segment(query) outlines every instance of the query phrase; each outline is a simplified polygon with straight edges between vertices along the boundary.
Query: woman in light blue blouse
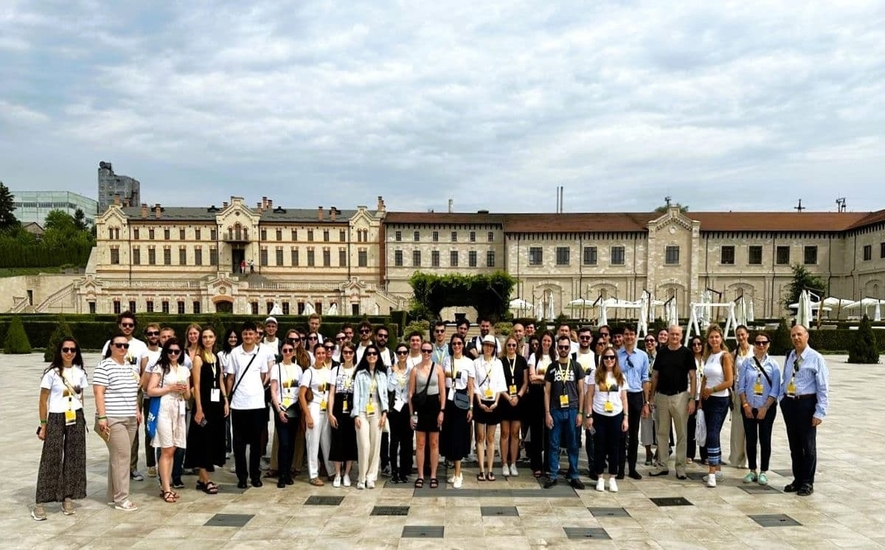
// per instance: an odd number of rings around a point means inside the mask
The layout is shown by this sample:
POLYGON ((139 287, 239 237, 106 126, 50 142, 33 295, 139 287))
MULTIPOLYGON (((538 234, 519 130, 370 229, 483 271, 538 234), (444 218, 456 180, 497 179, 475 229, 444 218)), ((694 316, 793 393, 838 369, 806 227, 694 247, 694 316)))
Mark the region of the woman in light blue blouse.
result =
POLYGON ((388 406, 388 383, 386 368, 380 357, 380 352, 374 344, 370 344, 365 349, 354 375, 354 402, 352 412, 357 435, 359 477, 356 489, 373 489, 378 476, 381 450, 381 434, 387 420, 388 406))
POLYGON ((773 424, 777 414, 777 402, 781 385, 781 375, 779 365, 767 354, 771 338, 765 333, 758 333, 754 338, 753 354, 745 359, 741 367, 738 390, 741 403, 743 424, 746 436, 746 453, 750 470, 743 479, 744 484, 757 482, 761 485, 768 485, 767 473, 771 454, 771 440, 773 424), (760 470, 757 474, 757 436, 761 452, 760 470))

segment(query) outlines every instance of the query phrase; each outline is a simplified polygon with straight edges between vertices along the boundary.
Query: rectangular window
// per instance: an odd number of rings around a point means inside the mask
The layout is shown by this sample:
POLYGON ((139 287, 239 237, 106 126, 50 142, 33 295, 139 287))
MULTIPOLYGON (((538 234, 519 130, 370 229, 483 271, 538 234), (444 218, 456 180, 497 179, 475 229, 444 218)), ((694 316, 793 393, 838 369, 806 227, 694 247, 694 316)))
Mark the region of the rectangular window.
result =
POLYGON ((396 230, 394 236, 394 240, 397 242, 401 242, 402 240, 402 231, 396 230))
POLYGON ((529 265, 536 266, 542 265, 543 261, 543 249, 540 247, 529 247, 529 265))
POLYGON ((259 265, 263 267, 268 265, 268 252, 267 248, 263 248, 260 250, 259 259, 259 265))
POLYGON ((111 248, 110 253, 110 263, 113 265, 119 265, 120 263, 120 258, 119 249, 115 247, 116 248, 111 248))
POLYGON ((179 315, 182 315, 186 313, 185 305, 185 301, 177 301, 177 311, 179 315))
POLYGON ((885 242, 881 242, 883 243, 880 243, 880 259, 883 258, 885 258, 885 242))
POLYGON ((675 245, 670 245, 665 247, 665 265, 679 265, 680 247, 675 245))
POLYGON ((598 259, 598 254, 596 246, 585 246, 583 250, 583 265, 597 265, 598 259))
POLYGON ((276 229, 275 234, 277 242, 278 241, 282 241, 283 240, 282 233, 283 235, 282 229, 276 229))
POLYGON ((625 265, 625 246, 613 246, 610 253, 611 257, 611 265, 625 265))
POLYGON ((193 312, 195 314, 200 314, 201 312, 201 302, 199 301, 194 301, 192 302, 193 312))
POLYGON ((291 240, 293 241, 297 241, 297 230, 293 229, 292 231, 291 229, 291 240))
POLYGON ((299 249, 295 248, 291 248, 291 265, 296 267, 299 266, 299 249))
POLYGON ((440 254, 438 250, 435 250, 431 251, 431 267, 440 267, 440 254))
POLYGON ((323 251, 323 266, 326 267, 330 267, 331 265, 331 252, 329 248, 324 248, 323 251))
POLYGON ((330 242, 330 232, 328 229, 324 229, 326 230, 323 230, 323 241, 326 242, 330 242))
POLYGON ((419 250, 414 250, 412 256, 412 266, 415 267, 420 267, 421 265, 421 251, 419 250))
POLYGON ((136 247, 133 248, 132 257, 132 261, 133 265, 140 265, 141 261, 140 254, 140 248, 136 247))
POLYGON ((275 254, 276 258, 276 265, 279 266, 283 266, 284 264, 284 251, 282 247, 276 249, 275 254))
POLYGON ((156 265, 156 252, 155 248, 149 248, 148 251, 148 261, 149 265, 156 265))
POLYGON ((314 240, 314 233, 313 229, 308 229, 307 232, 307 240, 311 242, 314 240))
POLYGON ((776 265, 790 265, 790 246, 776 246, 776 265))
POLYGON ((864 245, 863 250, 863 260, 866 261, 870 261, 872 258, 872 245, 864 245))
POLYGON ((722 246, 720 253, 720 263, 723 265, 734 265, 735 261, 735 246, 722 246))
POLYGON ((487 234, 487 241, 490 242, 494 242, 494 232, 490 231, 487 234))
POLYGON ((339 230, 339 240, 340 242, 344 242, 347 240, 346 237, 346 231, 342 229, 343 230, 339 230))
POLYGON ((216 248, 210 248, 209 251, 209 261, 211 266, 217 266, 218 264, 218 252, 216 248))
POLYGON ((432 242, 439 242, 439 232, 437 231, 433 231, 432 234, 432 242))
POLYGON ((469 234, 469 242, 476 242, 476 232, 474 231, 470 231, 469 234))
POLYGON ((451 251, 450 254, 450 267, 458 267, 459 265, 459 255, 458 251, 451 251))
POLYGON ((290 304, 287 300, 282 302, 282 307, 283 315, 287 315, 286 316, 290 315, 290 304))
POLYGON ((346 267, 348 262, 347 261, 347 256, 346 249, 344 248, 339 248, 339 256, 338 263, 339 261, 339 266, 344 267, 346 267))
POLYGON ((474 250, 470 250, 468 253, 468 266, 471 267, 477 267, 477 252, 474 250))
POLYGON ((161 303, 161 312, 167 315, 170 311, 169 307, 169 301, 165 300, 164 299, 161 303))
POLYGON ((418 231, 414 231, 413 234, 413 241, 415 242, 419 242, 420 240, 420 232, 418 231))
POLYGON ((307 266, 310 267, 314 267, 315 265, 315 252, 313 248, 312 247, 307 249, 307 266))
POLYGON ((153 300, 150 300, 146 301, 146 310, 149 314, 154 312, 154 302, 153 300))
POLYGON ((274 306, 274 304, 272 301, 268 301, 267 303, 266 301, 266 310, 265 314, 267 314, 269 315, 272 310, 274 306))
POLYGON ((210 232, 210 240, 215 241, 217 240, 217 229, 211 229, 210 232))
POLYGON ((163 251, 163 257, 164 265, 171 265, 171 249, 166 247, 163 251))
POLYGON ((154 240, 155 238, 155 230, 152 228, 150 228, 148 232, 149 236, 149 240, 154 240))
POLYGON ((486 262, 486 266, 489 268, 493 268, 495 267, 496 259, 495 251, 491 250, 487 251, 486 262))
POLYGON ((195 228, 195 240, 201 240, 201 229, 197 228, 196 230, 195 228))
POLYGON ((368 264, 367 251, 365 248, 358 250, 358 267, 367 267, 368 264))
POLYGON ((89 301, 91 302, 88 302, 89 312, 91 314, 95 314, 97 309, 96 304, 97 303, 93 301, 89 301))
POLYGON ((187 265, 187 252, 186 248, 180 248, 179 251, 179 265, 187 265))
POLYGON ((114 300, 113 305, 113 310, 114 314, 120 314, 121 312, 121 304, 119 300, 114 300))
POLYGON ((818 248, 816 245, 804 246, 804 263, 807 265, 816 265, 818 262, 818 248))
POLYGON ((169 228, 164 228, 163 232, 164 236, 164 240, 170 240, 170 233, 171 233, 169 228))
POLYGON ((401 250, 398 250, 394 251, 394 265, 397 267, 402 267, 403 265, 403 251, 401 250))
POLYGON ((186 230, 182 228, 182 229, 179 230, 179 240, 185 240, 186 238, 186 230))
POLYGON ((451 234, 451 242, 457 242, 458 238, 457 238, 458 236, 457 231, 452 231, 451 234))
POLYGON ((129 301, 129 306, 128 310, 133 313, 136 313, 136 302, 132 300, 129 301))
POLYGON ((563 266, 569 265, 570 259, 570 247, 556 247, 556 265, 563 266))
POLYGON ((258 315, 259 309, 258 302, 251 302, 251 306, 252 314, 254 315, 258 315))
POLYGON ((260 238, 262 241, 266 241, 267 239, 267 230, 265 229, 261 229, 260 232, 260 238))
POLYGON ((133 231, 133 239, 135 240, 139 240, 139 233, 140 233, 138 228, 134 228, 133 231))
POLYGON ((198 266, 202 266, 203 264, 202 248, 196 248, 194 254, 194 264, 198 266))
POLYGON ((758 245, 752 245, 748 247, 748 263, 751 265, 762 265, 762 257, 763 251, 762 246, 758 245))

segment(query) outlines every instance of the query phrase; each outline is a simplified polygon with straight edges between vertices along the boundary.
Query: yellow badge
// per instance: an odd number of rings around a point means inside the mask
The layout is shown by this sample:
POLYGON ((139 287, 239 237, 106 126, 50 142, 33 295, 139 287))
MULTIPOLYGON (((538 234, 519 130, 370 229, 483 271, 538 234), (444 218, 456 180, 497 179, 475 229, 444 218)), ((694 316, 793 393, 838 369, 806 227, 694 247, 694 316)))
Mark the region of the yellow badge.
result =
POLYGON ((604 406, 604 411, 608 413, 614 412, 613 411, 613 404, 609 401, 607 401, 604 406))
POLYGON ((65 420, 67 425, 72 425, 76 423, 76 412, 73 410, 69 408, 69 409, 65 411, 65 420))
POLYGON ((320 410, 321 412, 325 412, 327 409, 327 401, 324 399, 322 399, 320 405, 320 410))
POLYGON ((564 394, 559 396, 560 406, 563 408, 567 408, 569 405, 569 396, 564 394))
POLYGON ((374 402, 369 402, 366 407, 366 413, 369 417, 370 416, 375 414, 376 408, 374 402))
POLYGON ((763 387, 762 383, 757 381, 754 385, 754 395, 759 396, 763 395, 763 387))
POLYGON ((347 399, 344 399, 342 403, 342 412, 345 413, 349 412, 349 405, 347 399))
POLYGON ((492 399, 493 395, 492 389, 488 388, 484 391, 484 395, 486 399, 492 399))
POLYGON ((516 396, 517 392, 517 386, 515 385, 510 385, 509 388, 509 393, 511 397, 516 396))
POLYGON ((793 396, 796 394, 796 388, 794 383, 791 379, 791 381, 788 385, 786 391, 788 395, 793 396))
POLYGON ((283 398, 282 402, 282 406, 285 410, 286 409, 291 405, 293 401, 292 398, 287 396, 283 398))

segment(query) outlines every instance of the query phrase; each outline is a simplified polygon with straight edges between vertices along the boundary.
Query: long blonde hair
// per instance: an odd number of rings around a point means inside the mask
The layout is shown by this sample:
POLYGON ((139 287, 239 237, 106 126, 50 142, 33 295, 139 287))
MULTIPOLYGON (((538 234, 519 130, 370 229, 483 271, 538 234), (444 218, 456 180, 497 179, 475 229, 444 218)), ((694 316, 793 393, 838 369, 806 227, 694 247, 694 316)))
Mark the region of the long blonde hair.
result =
POLYGON ((712 353, 709 343, 709 337, 714 333, 718 333, 721 338, 721 351, 725 353, 730 352, 726 344, 724 332, 718 324, 711 324, 708 328, 705 337, 703 359, 705 362, 712 353))

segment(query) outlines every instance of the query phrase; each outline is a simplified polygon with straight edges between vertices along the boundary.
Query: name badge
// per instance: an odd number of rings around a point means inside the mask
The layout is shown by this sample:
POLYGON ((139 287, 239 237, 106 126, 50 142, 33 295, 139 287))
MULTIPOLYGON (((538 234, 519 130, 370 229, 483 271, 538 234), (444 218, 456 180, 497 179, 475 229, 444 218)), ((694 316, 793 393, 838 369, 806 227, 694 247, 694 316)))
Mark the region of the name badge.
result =
POLYGON ((795 396, 796 392, 796 387, 793 381, 791 380, 787 387, 787 394, 791 396, 795 396))
POLYGON ((76 412, 70 408, 69 409, 65 411, 65 417, 66 425, 72 425, 76 424, 76 412))
POLYGON ((567 408, 569 405, 569 396, 564 394, 559 396, 559 399, 561 408, 567 408))
POLYGON ((179 400, 179 415, 183 415, 182 416, 186 414, 186 404, 184 400, 179 400))
POLYGON ((216 388, 210 390, 210 401, 213 402, 220 402, 221 398, 220 391, 220 389, 216 388))
POLYGON ((281 404, 284 409, 288 409, 292 404, 293 403, 293 399, 291 397, 287 396, 285 397, 284 397, 281 404))
POLYGON ((321 412, 325 412, 327 409, 327 402, 324 398, 320 403, 320 410, 321 412))
POLYGON ((756 382, 754 385, 754 395, 759 396, 763 395, 763 386, 760 382, 756 382))
POLYGON ((342 402, 342 412, 344 413, 348 413, 349 411, 349 406, 348 401, 345 397, 342 402))
POLYGON ((606 401, 604 405, 604 411, 608 413, 614 412, 613 411, 613 405, 610 401, 606 401))
POLYGON ((515 385, 510 385, 509 388, 509 393, 511 397, 516 396, 517 392, 517 386, 515 385))
POLYGON ((376 407, 374 402, 369 402, 366 407, 366 413, 369 417, 370 416, 374 415, 376 411, 376 407))
POLYGON ((488 388, 484 391, 484 395, 486 399, 492 399, 493 395, 492 389, 488 388))

